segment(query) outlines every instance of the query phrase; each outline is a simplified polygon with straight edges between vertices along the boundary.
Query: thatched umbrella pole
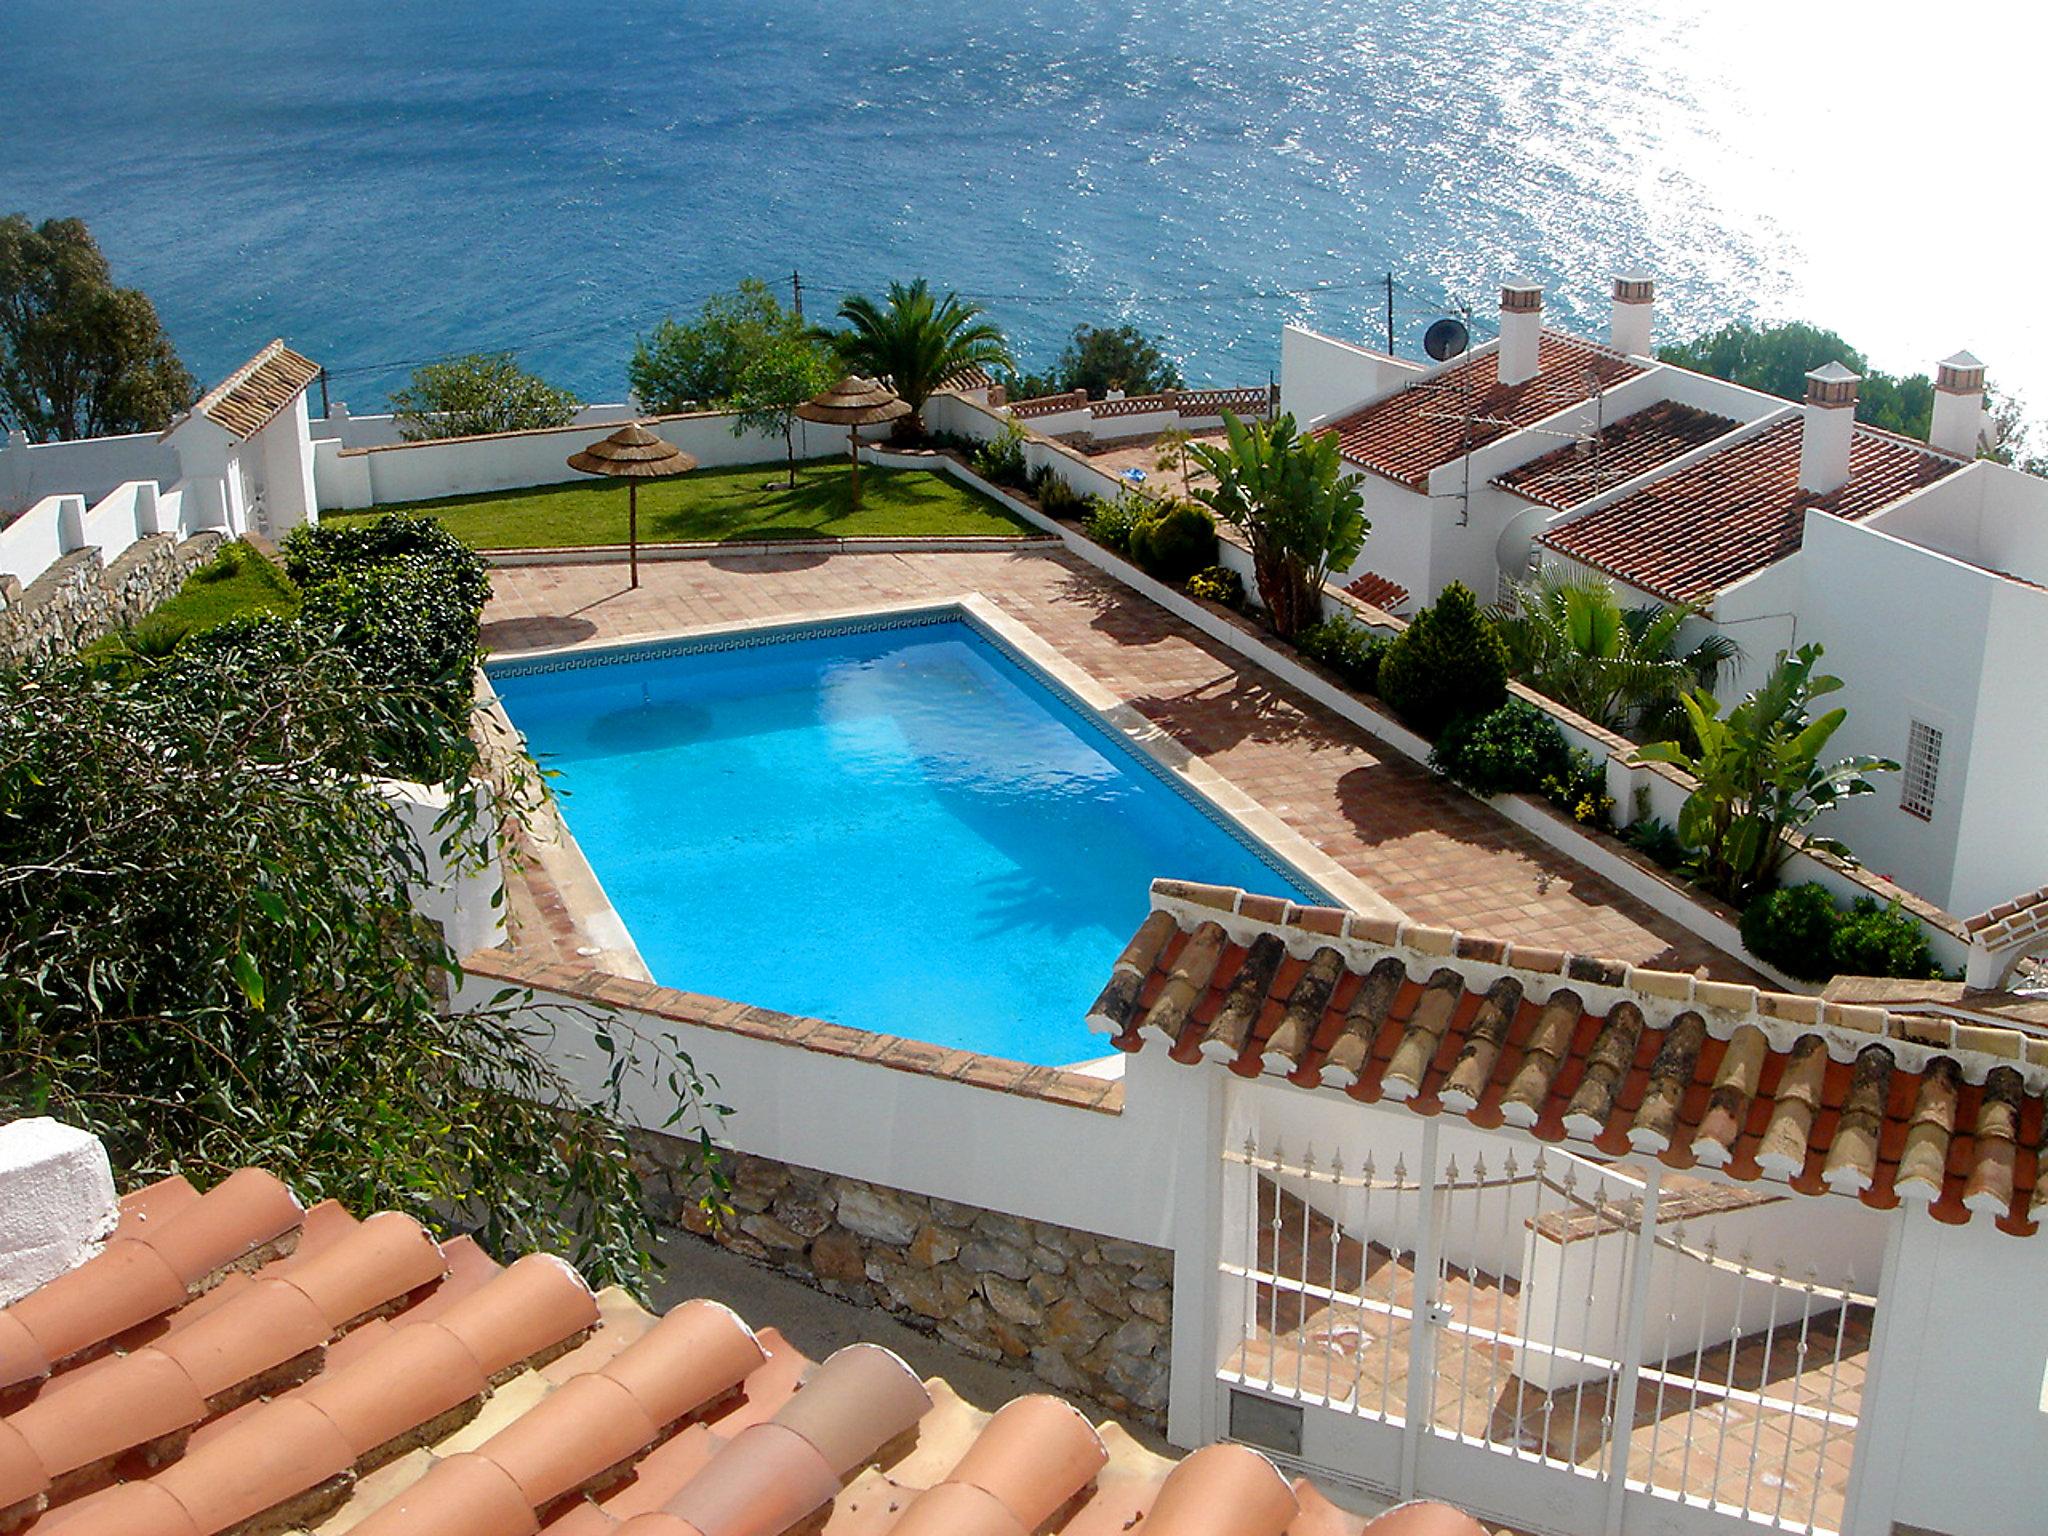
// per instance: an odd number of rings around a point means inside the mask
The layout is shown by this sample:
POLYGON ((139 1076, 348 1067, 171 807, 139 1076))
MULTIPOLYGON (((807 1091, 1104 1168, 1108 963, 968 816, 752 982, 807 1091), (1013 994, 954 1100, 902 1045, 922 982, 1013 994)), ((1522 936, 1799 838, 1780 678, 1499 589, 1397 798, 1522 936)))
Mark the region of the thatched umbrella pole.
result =
POLYGON ((795 408, 794 415, 807 421, 848 426, 852 508, 857 511, 860 505, 858 439, 859 426, 896 420, 911 414, 911 407, 884 385, 874 380, 848 375, 831 388, 795 408))
POLYGON ((629 555, 630 587, 639 586, 637 563, 637 485, 640 479, 670 478, 697 468, 696 459, 635 423, 630 423, 568 458, 568 466, 581 472, 626 479, 629 490, 629 555))

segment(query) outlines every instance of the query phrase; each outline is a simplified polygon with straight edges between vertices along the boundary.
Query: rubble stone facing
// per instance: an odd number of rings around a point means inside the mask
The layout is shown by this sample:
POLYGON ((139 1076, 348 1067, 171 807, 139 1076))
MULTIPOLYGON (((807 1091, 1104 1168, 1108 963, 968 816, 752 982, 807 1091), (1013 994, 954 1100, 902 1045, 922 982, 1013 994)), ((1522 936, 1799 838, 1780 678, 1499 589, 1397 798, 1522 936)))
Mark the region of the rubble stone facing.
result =
POLYGON ((98 547, 80 548, 61 557, 23 590, 9 577, 0 589, 0 663, 26 663, 76 652, 122 626, 136 622, 177 591, 191 571, 212 557, 224 539, 218 532, 204 532, 181 540, 171 533, 142 537, 104 568, 98 547))
POLYGON ((1033 1373, 1059 1391, 1091 1397, 1112 1410, 1163 1425, 1171 1353, 1172 1251, 1118 1240, 744 1154, 724 1153, 732 1213, 716 1226, 697 1204, 706 1184, 690 1172, 695 1143, 641 1130, 633 1138, 655 1216, 856 1304, 877 1307, 977 1358, 1006 1361, 1033 1373))

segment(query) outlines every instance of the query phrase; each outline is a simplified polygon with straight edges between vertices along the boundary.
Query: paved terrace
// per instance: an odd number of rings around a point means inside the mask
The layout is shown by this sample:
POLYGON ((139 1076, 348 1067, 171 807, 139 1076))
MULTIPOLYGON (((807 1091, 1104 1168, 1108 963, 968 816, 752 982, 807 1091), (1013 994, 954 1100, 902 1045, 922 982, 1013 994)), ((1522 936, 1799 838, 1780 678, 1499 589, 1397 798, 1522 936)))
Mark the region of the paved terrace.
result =
MULTIPOLYGON (((982 594, 1200 756, 1342 866, 1420 922, 1650 966, 1755 982, 1744 965, 1285 686, 1063 550, 825 555, 812 552, 642 562, 640 589, 628 590, 624 563, 540 565, 498 569, 483 629, 486 648, 497 654, 587 641, 639 638, 712 625, 787 621, 858 606, 982 594)), ((516 943, 567 952, 576 942, 559 894, 535 880, 513 894, 516 943)))

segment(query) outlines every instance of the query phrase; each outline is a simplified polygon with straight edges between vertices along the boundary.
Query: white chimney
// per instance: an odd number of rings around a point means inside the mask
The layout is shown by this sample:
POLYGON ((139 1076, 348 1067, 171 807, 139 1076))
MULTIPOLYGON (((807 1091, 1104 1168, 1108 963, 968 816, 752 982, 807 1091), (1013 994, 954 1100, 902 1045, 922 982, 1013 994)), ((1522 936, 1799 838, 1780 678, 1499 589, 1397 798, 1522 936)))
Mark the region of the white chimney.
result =
POLYGON ((1511 386, 1526 382, 1537 374, 1539 366, 1543 290, 1540 285, 1521 282, 1510 282, 1502 286, 1500 304, 1500 331, 1497 358, 1497 378, 1502 385, 1511 386))
POLYGON ((1614 281, 1609 343, 1613 350, 1627 356, 1648 356, 1651 348, 1654 284, 1650 276, 1639 271, 1617 277, 1614 281))
POLYGON ((1965 350, 1938 363, 1929 445, 1937 450, 1970 460, 1978 454, 1984 426, 1985 365, 1965 350))
POLYGON ((1821 496, 1839 488, 1848 482, 1855 407, 1860 378, 1839 363, 1830 363, 1808 373, 1798 481, 1801 491, 1821 496))

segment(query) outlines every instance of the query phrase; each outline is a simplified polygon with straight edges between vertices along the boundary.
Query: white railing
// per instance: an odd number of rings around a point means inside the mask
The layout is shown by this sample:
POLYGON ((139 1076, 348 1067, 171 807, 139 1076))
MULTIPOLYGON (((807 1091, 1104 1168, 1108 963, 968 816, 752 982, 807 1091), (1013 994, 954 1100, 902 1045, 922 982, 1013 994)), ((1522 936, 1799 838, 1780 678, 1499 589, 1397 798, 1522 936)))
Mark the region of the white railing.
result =
POLYGON ((1772 1230, 1763 1213, 1786 1196, 1664 1191, 1654 1163, 1646 1178, 1549 1148, 1521 1158, 1512 1143, 1437 1166, 1434 1137, 1415 1160, 1396 1149, 1390 1170, 1369 1151, 1356 1160, 1262 1146, 1255 1134, 1227 1150, 1217 1372, 1225 1385, 1371 1425, 1400 1444, 1370 1464, 1400 1468, 1387 1492, 1469 1498, 1448 1447, 1491 1453, 1551 1486, 1494 1496, 1498 1513, 1522 1523, 1525 1509, 1571 1508, 1584 1529, 1658 1528, 1674 1505, 1711 1524, 1750 1523, 1802 1534, 1839 1529, 1875 1301, 1853 1283, 1822 1284, 1814 1264, 1758 1263, 1748 1244, 1772 1230))

